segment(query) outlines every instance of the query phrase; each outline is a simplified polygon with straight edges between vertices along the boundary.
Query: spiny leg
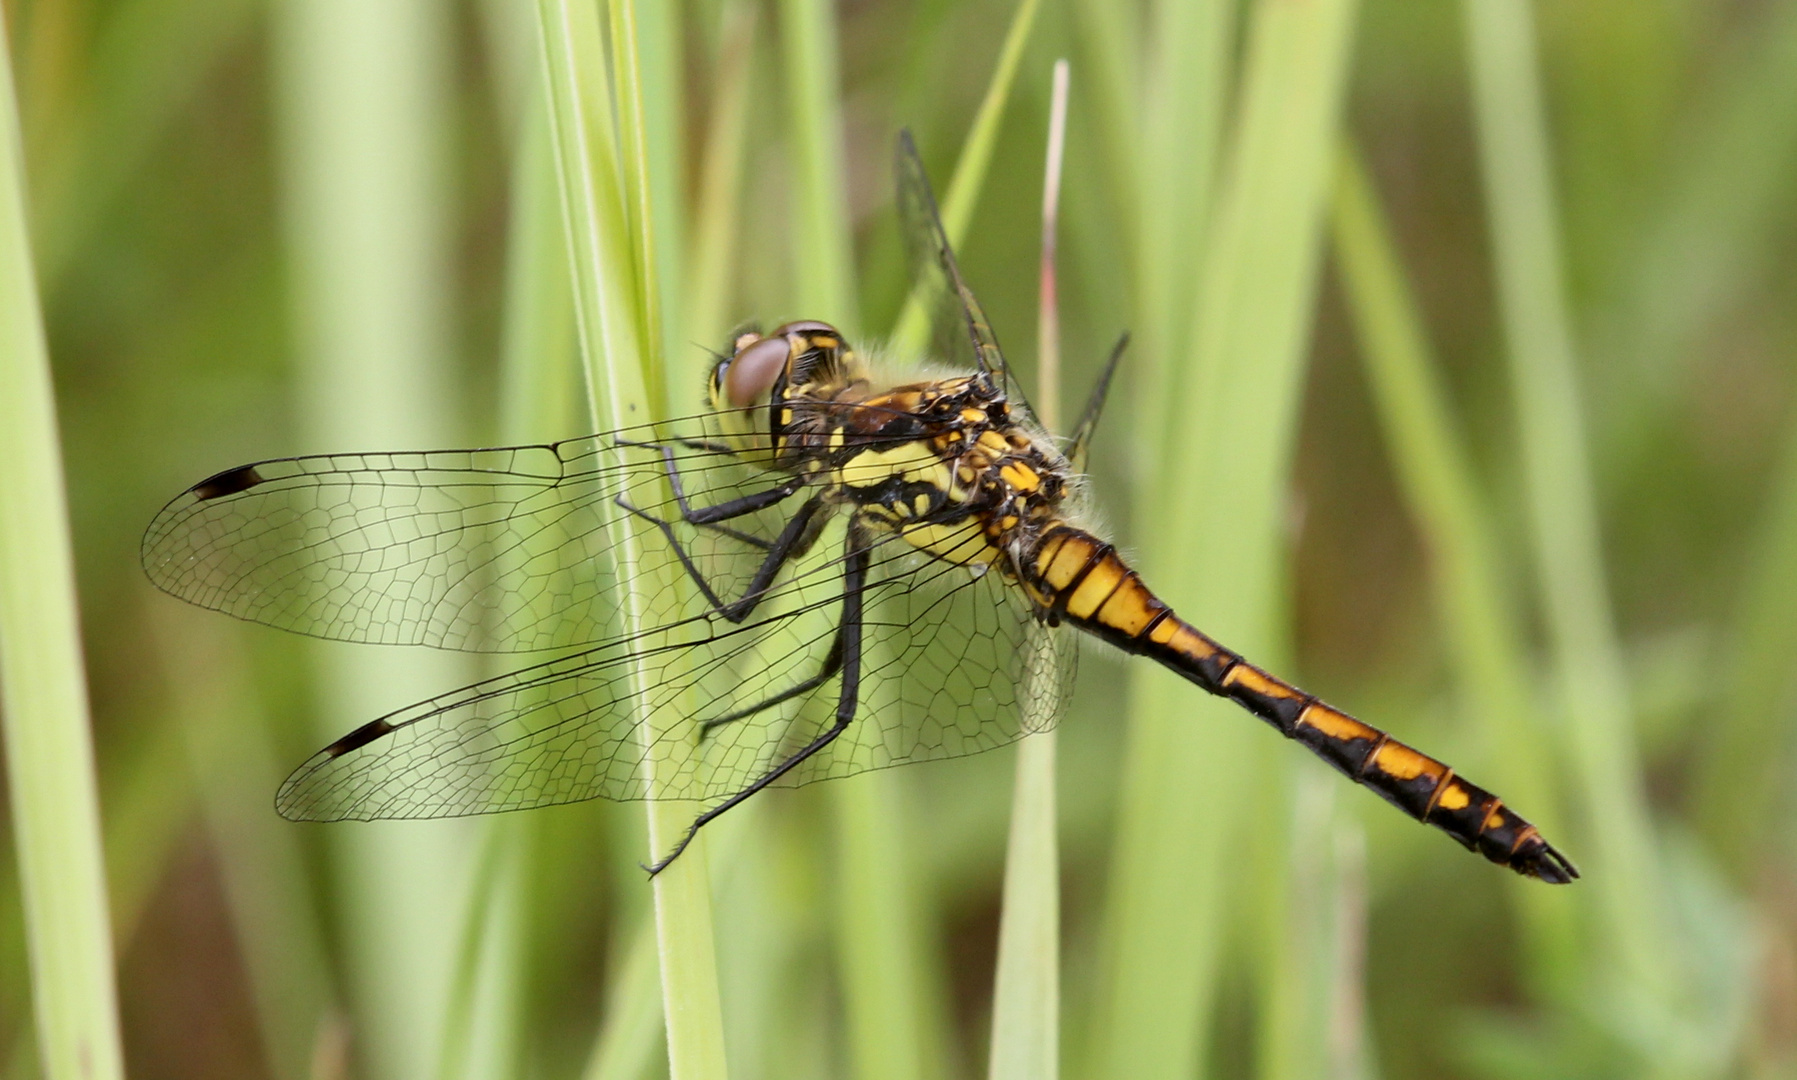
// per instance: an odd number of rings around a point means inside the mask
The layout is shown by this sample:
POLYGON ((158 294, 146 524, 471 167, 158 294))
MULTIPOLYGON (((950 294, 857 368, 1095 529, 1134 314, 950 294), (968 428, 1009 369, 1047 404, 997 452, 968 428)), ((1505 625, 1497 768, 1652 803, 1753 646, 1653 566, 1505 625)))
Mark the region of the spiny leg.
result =
MULTIPOLYGON (((678 441, 687 448, 701 450, 721 454, 733 454, 738 451, 726 444, 704 439, 682 438, 678 441)), ((637 445, 662 445, 660 444, 633 444, 637 445)))
POLYGON ((724 725, 756 714, 809 692, 832 677, 840 670, 842 661, 842 641, 838 635, 817 674, 810 677, 753 705, 701 722, 701 739, 713 730, 724 725))
POLYGON ((644 869, 652 876, 664 869, 687 849, 700 828, 763 789, 829 745, 846 730, 856 714, 862 660, 863 594, 869 563, 869 551, 857 529, 850 525, 844 576, 843 612, 833 651, 839 653, 842 678, 835 721, 830 728, 744 789, 698 816, 670 854, 644 869))
MULTIPOLYGON (((710 506, 693 508, 686 493, 673 447, 659 442, 644 442, 614 438, 615 445, 654 450, 662 455, 666 475, 684 520, 693 525, 708 528, 766 551, 771 545, 768 541, 720 523, 774 505, 796 492, 803 484, 803 478, 795 476, 771 488, 710 506)), ((683 440, 684 446, 727 454, 729 449, 704 442, 683 440)))
POLYGON ((824 504, 821 494, 809 499, 793 516, 772 544, 742 595, 734 601, 727 602, 721 599, 701 572, 673 530, 671 523, 634 506, 620 495, 613 500, 621 508, 654 524, 662 533, 678 559, 716 613, 730 622, 739 623, 748 617, 764 597, 774 578, 807 532, 809 524, 824 504))

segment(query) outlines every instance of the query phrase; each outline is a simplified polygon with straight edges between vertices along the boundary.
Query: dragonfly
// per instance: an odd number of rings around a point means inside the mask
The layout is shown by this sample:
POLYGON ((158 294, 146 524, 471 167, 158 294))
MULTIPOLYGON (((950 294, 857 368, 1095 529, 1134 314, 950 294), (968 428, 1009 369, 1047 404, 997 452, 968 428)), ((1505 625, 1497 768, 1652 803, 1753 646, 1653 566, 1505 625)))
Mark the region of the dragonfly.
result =
POLYGON ((1251 664, 1175 613, 1090 521, 1082 464, 1126 339, 1118 342, 1071 437, 1060 442, 1037 422, 978 301, 963 280, 913 140, 902 132, 895 161, 899 203, 922 271, 942 298, 963 368, 959 374, 882 368, 822 320, 740 332, 710 366, 702 413, 552 444, 452 451, 353 453, 274 459, 227 469, 195 484, 157 513, 142 542, 142 561, 153 583, 177 598, 249 621, 331 640, 484 652, 547 653, 547 658, 403 708, 358 727, 303 762, 279 788, 275 808, 289 820, 410 819, 481 814, 592 799, 683 799, 703 806, 675 847, 646 869, 655 875, 680 855, 706 824, 764 789, 984 751, 1053 726, 1072 688, 1078 632, 1169 668, 1208 693, 1231 699, 1395 806, 1498 864, 1547 883, 1570 883, 1579 871, 1523 817, 1448 766, 1251 664))

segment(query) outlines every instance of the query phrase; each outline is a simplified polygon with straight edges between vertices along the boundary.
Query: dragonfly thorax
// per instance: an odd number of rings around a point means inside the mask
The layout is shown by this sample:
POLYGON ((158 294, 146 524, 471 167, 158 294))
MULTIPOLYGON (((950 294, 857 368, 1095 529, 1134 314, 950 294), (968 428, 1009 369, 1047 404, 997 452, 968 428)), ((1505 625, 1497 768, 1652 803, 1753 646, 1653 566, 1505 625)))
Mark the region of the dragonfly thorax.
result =
POLYGON ((1001 391, 983 376, 973 375, 911 383, 873 394, 860 385, 835 388, 828 398, 790 401, 790 422, 781 434, 796 470, 832 490, 834 501, 853 508, 868 526, 896 532, 913 546, 945 561, 981 568, 996 565, 1009 572, 1034 545, 1033 536, 1056 518, 1069 487, 1070 466, 1049 441, 1020 424, 1001 391))

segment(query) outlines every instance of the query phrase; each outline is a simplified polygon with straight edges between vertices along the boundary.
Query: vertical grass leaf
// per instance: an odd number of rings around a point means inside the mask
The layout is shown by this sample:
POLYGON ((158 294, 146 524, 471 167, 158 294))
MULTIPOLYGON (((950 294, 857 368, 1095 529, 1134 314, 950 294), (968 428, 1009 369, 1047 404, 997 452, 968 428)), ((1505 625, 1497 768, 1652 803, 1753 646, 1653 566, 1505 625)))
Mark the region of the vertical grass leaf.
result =
MULTIPOLYGON (((1024 740, 1018 748, 999 932, 988 1076, 998 1080, 1055 1080, 1060 1070, 1060 881, 1057 834, 1056 735, 1052 729, 1024 740)), ((1035 404, 1045 427, 1057 432, 1060 422, 1060 347, 1056 237, 1066 125, 1069 70, 1064 58, 1054 68, 1044 188, 1038 321, 1039 363, 1035 404)))
POLYGON ((115 1080, 124 1076, 100 835, 98 799, 55 401, 27 229, 21 141, 9 46, 0 27, 0 714, 30 961, 32 994, 40 1059, 47 1076, 115 1080))
MULTIPOLYGON (((645 293, 655 291, 653 223, 649 221, 649 165, 642 139, 641 86, 636 83, 637 59, 614 56, 623 99, 614 101, 607 85, 608 61, 596 12, 576 0, 542 0, 540 5, 551 109, 575 286, 575 312, 593 395, 594 418, 598 429, 622 428, 654 417, 651 393, 659 398, 663 386, 660 309, 645 293), (639 136, 631 146, 620 144, 612 110, 630 113, 623 124, 639 136)), ((709 1080, 726 1075, 704 839, 702 832, 687 852, 653 880, 671 1076, 678 1080, 709 1080)), ((658 589, 681 587, 659 572, 651 572, 640 556, 647 538, 633 520, 615 521, 619 579, 630 584, 622 598, 625 627, 638 631, 646 625, 644 601, 658 589)), ((650 859, 672 850, 694 813, 686 804, 656 800, 648 803, 650 859)), ((669 719, 648 708, 645 671, 635 672, 631 691, 647 714, 646 746, 668 725, 669 719)), ((634 12, 627 5, 613 14, 614 50, 634 50, 634 12)))
MULTIPOLYGON (((918 930, 917 893, 907 887, 901 781, 884 770, 829 785, 840 880, 835 888, 837 957, 843 985, 847 1056, 855 1075, 873 1080, 919 1080, 936 1070, 927 1064, 940 1047, 924 985, 925 946, 918 930)), ((795 159, 792 235, 805 238, 795 263, 794 315, 831 321, 853 337, 860 323, 847 192, 837 33, 832 5, 818 0, 783 0, 778 9, 789 113, 786 128, 795 159)))
MULTIPOLYGON (((1153 451, 1163 463, 1150 498, 1155 528, 1142 551, 1147 580, 1168 601, 1246 655, 1277 660, 1284 519, 1298 400, 1321 251, 1321 228, 1356 8, 1351 0, 1305 3, 1261 2, 1252 11, 1241 107, 1206 246, 1197 299, 1178 332, 1193 342, 1188 363, 1164 368, 1160 387, 1178 427, 1153 451)), ((1140 666, 1132 669, 1131 723, 1105 925, 1104 987, 1098 1005, 1094 1074, 1152 1078, 1188 1076, 1199 1070, 1225 930, 1223 907, 1229 884, 1241 878, 1234 845, 1241 825, 1233 812, 1254 776, 1261 790, 1290 766, 1277 747, 1229 704, 1207 701, 1188 684, 1140 666)))
MULTIPOLYGON (((369 5, 337 0, 305 0, 280 7, 274 25, 275 117, 292 282, 301 428, 317 448, 387 445, 419 448, 463 443, 447 361, 453 350, 450 256, 452 209, 444 171, 451 104, 451 22, 447 10, 425 3, 369 5)), ((470 881, 472 822, 378 823, 326 833, 338 872, 333 882, 344 926, 346 990, 360 1067, 392 1080, 424 1080, 439 1069, 454 963, 470 881), (394 904, 395 895, 443 897, 435 904, 394 904)), ((405 658, 320 645, 313 650, 319 705, 315 737, 331 738, 400 704, 473 680, 474 666, 463 656, 431 654, 405 658)))

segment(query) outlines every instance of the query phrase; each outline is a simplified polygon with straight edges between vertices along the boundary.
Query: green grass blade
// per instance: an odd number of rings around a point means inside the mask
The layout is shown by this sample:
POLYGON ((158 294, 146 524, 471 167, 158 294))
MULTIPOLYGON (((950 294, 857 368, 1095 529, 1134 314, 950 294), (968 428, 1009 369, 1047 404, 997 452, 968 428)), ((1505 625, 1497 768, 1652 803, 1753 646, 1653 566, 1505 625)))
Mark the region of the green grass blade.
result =
POLYGON ((1236 4, 1227 0, 1209 0, 1203 3, 1161 3, 1151 10, 1149 58, 1140 92, 1145 135, 1139 148, 1143 159, 1131 170, 1139 191, 1134 249, 1136 341, 1131 362, 1139 372, 1137 408, 1144 445, 1139 481, 1142 492, 1153 491, 1175 417, 1168 391, 1180 377, 1175 371, 1180 359, 1191 355, 1189 314, 1200 301, 1201 269, 1214 203, 1225 124, 1225 103, 1231 86, 1236 29, 1236 4))
MULTIPOLYGON (((1351 147, 1344 147, 1336 185, 1332 225, 1338 267, 1389 455, 1407 503, 1424 539, 1435 605, 1444 626, 1463 712, 1481 735, 1475 743, 1484 760, 1457 763, 1482 784, 1495 789, 1552 837, 1564 836, 1564 821, 1538 749, 1546 735, 1529 688, 1532 669, 1518 611, 1506 600, 1500 556, 1492 541, 1498 531, 1480 495, 1467 449, 1461 442, 1387 223, 1365 169, 1351 147)), ((1509 890, 1520 912, 1536 974, 1564 987, 1575 960, 1571 906, 1532 883, 1516 879, 1509 890)))
POLYGON ((662 384, 657 392, 660 402, 678 414, 689 413, 700 383, 694 374, 705 369, 684 333, 686 294, 684 290, 687 224, 685 217, 686 142, 683 39, 680 4, 631 2, 613 5, 614 21, 633 43, 636 108, 643 134, 640 203, 645 207, 650 260, 643 269, 653 284, 644 294, 652 303, 646 315, 657 328, 662 384))
POLYGON ((712 69, 715 79, 692 237, 684 331, 688 339, 710 341, 726 332, 743 203, 742 190, 749 129, 747 120, 757 33, 757 8, 748 2, 733 2, 725 6, 723 39, 712 69))
MULTIPOLYGON (((989 84, 962 147, 954 173, 939 202, 942 222, 951 244, 960 245, 970 223, 981 192, 1021 57, 1035 22, 1040 0, 1019 0, 989 84)), ((891 335, 891 345, 898 356, 918 356, 928 339, 930 314, 925 282, 915 283, 891 335)))
MULTIPOLYGON (((1126 220, 1122 239, 1129 244, 1143 236, 1134 195, 1140 190, 1143 159, 1168 150, 1137 136, 1138 117, 1145 101, 1153 109, 1157 99, 1143 96, 1143 85, 1136 75, 1142 66, 1142 17, 1134 5, 1118 5, 1108 0, 1076 0, 1072 16, 1076 47, 1074 62, 1082 73, 1081 107, 1074 114, 1087 116, 1096 137, 1096 162, 1107 172, 1111 197, 1118 199, 1126 220)), ((1204 3, 1180 6, 1156 5, 1157 15, 1176 9, 1204 20, 1232 20, 1234 4, 1204 3)), ((1227 84, 1228 64, 1211 62, 1210 56, 1192 55, 1184 72, 1227 84)), ((1220 103, 1185 118, 1189 124, 1209 116, 1220 120, 1220 103)), ((1199 153, 1209 153, 1200 139, 1193 139, 1181 148, 1199 144, 1199 153)), ((1189 177, 1190 181, 1209 184, 1210 177, 1189 177)), ((1127 254, 1112 265, 1127 265, 1127 254)), ((1207 156, 1205 166, 1215 165, 1207 156)))
POLYGON ((1336 812, 1339 800, 1356 797, 1344 791, 1338 773, 1307 760, 1298 765, 1289 787, 1291 794, 1272 809, 1288 819, 1283 829, 1264 830, 1278 842, 1265 844, 1259 858, 1278 865, 1265 899, 1253 907, 1262 946, 1251 960, 1262 983, 1263 1014, 1257 1046, 1258 1077, 1353 1077, 1366 1074, 1363 967, 1366 927, 1358 860, 1363 843, 1359 826, 1336 812))
MULTIPOLYGON (((667 416, 667 328, 664 322, 663 271, 671 252, 678 252, 678 234, 671 226, 677 218, 668 187, 673 182, 672 132, 651 130, 646 101, 664 101, 675 81, 667 56, 645 52, 636 0, 609 0, 608 6, 618 161, 625 205, 625 223, 634 259, 637 332, 642 379, 651 416, 667 416), (658 79, 652 87, 645 86, 645 75, 658 79)), ((660 15, 650 17, 651 25, 665 30, 660 15)), ((658 111, 657 119, 666 124, 669 118, 658 111)))
POLYGON ((1465 5, 1472 72, 1473 99, 1517 419, 1535 560, 1551 640, 1566 748, 1588 824, 1580 855, 1596 916, 1595 929, 1617 980, 1616 990, 1658 1009, 1670 1008, 1677 984, 1657 903, 1654 845, 1630 723, 1628 691, 1608 597, 1561 264, 1530 8, 1518 0, 1472 0, 1465 5))
POLYGON ((835 889, 835 943, 844 999, 845 1038, 853 1075, 871 1080, 913 1080, 938 1074, 943 1038, 933 1010, 941 999, 930 992, 927 950, 935 947, 923 932, 922 893, 911 885, 916 870, 905 829, 904 785, 883 770, 835 783, 830 797, 839 882, 835 889))
POLYGON ((841 1010, 819 1006, 838 992, 831 977, 830 919, 816 917, 833 899, 822 873, 820 834, 791 811, 790 801, 753 799, 718 822, 729 857, 717 868, 720 976, 729 1007, 725 1017, 733 1074, 740 1080, 798 1080, 840 1073, 840 1055, 822 1071, 800 1050, 840 1040, 840 1025, 831 1021, 841 1010))
MULTIPOLYGON (((451 355, 450 206, 443 167, 451 110, 451 22, 446 11, 423 4, 359 5, 322 1, 283 5, 274 24, 275 118, 293 296, 301 427, 312 449, 464 445, 446 360, 451 355)), ((323 832, 333 858, 336 909, 341 919, 345 993, 359 1068, 395 1080, 420 1080, 437 1075, 476 829, 472 822, 380 822, 323 832), (394 904, 394 896, 436 896, 437 904, 394 904)), ((312 650, 317 682, 317 724, 305 741, 319 743, 400 705, 473 681, 475 670, 466 657, 320 647, 312 650)))
MULTIPOLYGON (((102 863, 105 868, 112 947, 117 955, 129 955, 145 915, 158 894, 171 859, 180 853, 185 830, 195 809, 183 767, 183 750, 179 730, 166 722, 144 731, 123 762, 116 760, 102 772, 100 794, 106 812, 102 821, 102 863)), ((0 867, 0 927, 23 928, 23 895, 19 886, 19 862, 5 849, 0 867)), ((4 994, 28 995, 29 964, 25 937, 8 934, 0 945, 0 971, 17 978, 4 994)), ((19 1029, 7 1048, 26 1049, 32 1044, 27 1030, 19 1029)), ((6 1008, 9 1002, 0 999, 0 1015, 21 1014, 27 1010, 6 1008)), ((0 1075, 12 1075, 0 1064, 0 1075)), ((0 1063, 7 1050, 0 1047, 0 1063)))
POLYGON ((802 257, 797 258, 796 301, 806 309, 791 313, 793 317, 820 318, 833 322, 852 336, 861 329, 844 168, 845 160, 837 36, 831 6, 819 0, 780 0, 779 21, 789 115, 787 130, 793 145, 796 174, 793 185, 793 235, 805 238, 802 257))
MULTIPOLYGON (((911 876, 904 827, 902 779, 885 769, 828 785, 839 877, 834 893, 836 950, 842 984, 847 1057, 854 1075, 872 1080, 912 1080, 936 1073, 934 1059, 942 1043, 926 982, 927 949, 919 929, 918 893, 906 885, 911 876)), ((796 263, 793 316, 826 319, 854 336, 860 319, 848 212, 837 35, 832 6, 819 0, 783 0, 779 8, 781 45, 788 88, 788 133, 796 162, 792 212, 797 236, 806 238, 796 263)))
POLYGON ((637 313, 636 246, 628 231, 626 196, 611 117, 613 106, 607 80, 608 63, 598 19, 584 5, 542 0, 540 7, 556 155, 570 255, 577 329, 595 400, 592 421, 601 427, 627 426, 629 414, 647 415, 637 313))
MULTIPOLYGON (((1055 1080, 1060 1071, 1060 880, 1057 831, 1056 733, 1051 730, 1024 740, 1018 749, 1000 921, 988 1076, 1005 1080, 1055 1080)), ((1060 424, 1060 345, 1056 238, 1070 71, 1064 58, 1054 68, 1044 189, 1038 330, 1039 354, 1036 405, 1044 425, 1057 432, 1060 424)))
MULTIPOLYGON (((102 862, 105 869, 112 947, 117 955, 128 954, 165 877, 170 859, 180 853, 185 830, 195 810, 185 773, 180 731, 164 722, 142 733, 122 762, 115 758, 109 770, 102 773, 100 795, 107 810, 102 820, 102 862)), ((7 934, 0 946, 0 969, 18 980, 4 992, 23 999, 28 992, 29 964, 25 937, 7 934)), ((9 857, 0 867, 0 927, 23 927, 18 861, 9 857)), ((32 1044, 27 1030, 15 1028, 17 1037, 7 1045, 23 1051, 32 1044)), ((0 1014, 14 1014, 5 1001, 0 1001, 0 1014)), ((12 1075, 1 1064, 0 1075, 12 1075)), ((0 1062, 4 1062, 5 1049, 0 1049, 0 1062)))
POLYGON ((1060 1039, 1060 884, 1056 829, 1056 737, 1051 730, 1026 739, 1018 746, 995 975, 992 1029, 987 1075, 994 1078, 1053 1078, 1059 1075, 1060 1039))
POLYGON ((590 414, 574 335, 575 325, 568 256, 547 105, 541 74, 533 65, 512 174, 506 260, 505 311, 502 332, 499 396, 501 437, 508 443, 559 438, 587 428, 590 414))
POLYGON ((454 972, 445 1009, 444 1033, 437 1061, 437 1075, 443 1080, 481 1080, 512 1075, 519 1071, 520 984, 525 935, 521 920, 527 905, 524 885, 534 834, 531 820, 513 814, 480 823, 479 853, 472 871, 454 972))
MULTIPOLYGON (((587 426, 579 417, 588 413, 573 337, 572 297, 544 82, 536 65, 538 51, 528 51, 529 68, 519 74, 510 190, 498 408, 502 443, 528 443, 558 437, 587 426)), ((489 817, 479 823, 481 854, 472 883, 440 1069, 443 1079, 512 1076, 524 1064, 526 984, 540 973, 529 970, 528 923, 533 913, 542 827, 539 816, 514 814, 489 817)), ((536 35, 534 13, 517 7, 494 14, 522 26, 493 27, 499 34, 536 35)))
MULTIPOLYGON (((607 90, 608 65, 596 14, 574 0, 542 0, 540 7, 557 150, 575 283, 575 310, 594 397, 594 417, 601 430, 624 427, 653 416, 652 399, 663 387, 660 309, 651 296, 657 285, 648 159, 642 140, 641 93, 634 56, 620 60, 618 108, 626 131, 639 133, 634 146, 620 143, 612 122, 613 101, 607 90)), ((670 1074, 677 1080, 726 1076, 704 833, 685 854, 653 880, 670 1074)), ((644 535, 631 521, 616 522, 620 578, 632 584, 623 598, 625 626, 638 629, 646 625, 644 602, 659 588, 677 586, 657 573, 639 572, 644 535)), ((650 859, 671 850, 692 819, 689 804, 658 801, 648 803, 650 859)), ((628 4, 613 17, 614 45, 621 53, 634 50, 633 15, 628 4)), ((646 703, 644 673, 636 673, 632 695, 646 703)), ((653 713, 647 719, 651 743, 664 722, 653 713)))
MULTIPOLYGON (((1206 250, 1192 324, 1176 328, 1193 342, 1189 363, 1165 368, 1159 388, 1179 429, 1153 449, 1159 476, 1150 492, 1156 529, 1142 550, 1150 586, 1233 648, 1277 661, 1286 480, 1297 429, 1297 406, 1321 253, 1321 228, 1356 5, 1333 0, 1301 7, 1270 1, 1253 8, 1240 115, 1213 222, 1205 231, 1206 250)), ((1199 1070, 1225 927, 1226 884, 1239 878, 1236 807, 1250 790, 1277 789, 1290 759, 1232 705, 1210 701, 1182 682, 1141 666, 1132 668, 1131 728, 1105 928, 1104 990, 1098 1004, 1095 1076, 1186 1077, 1199 1070)), ((1270 1023, 1292 1025, 1305 1017, 1270 1017, 1270 1023)))
POLYGON ((20 134, 8 42, 0 28, 0 717, 27 934, 39 1058, 46 1076, 112 1079, 124 1076, 100 835, 98 800, 55 402, 27 230, 20 134))

